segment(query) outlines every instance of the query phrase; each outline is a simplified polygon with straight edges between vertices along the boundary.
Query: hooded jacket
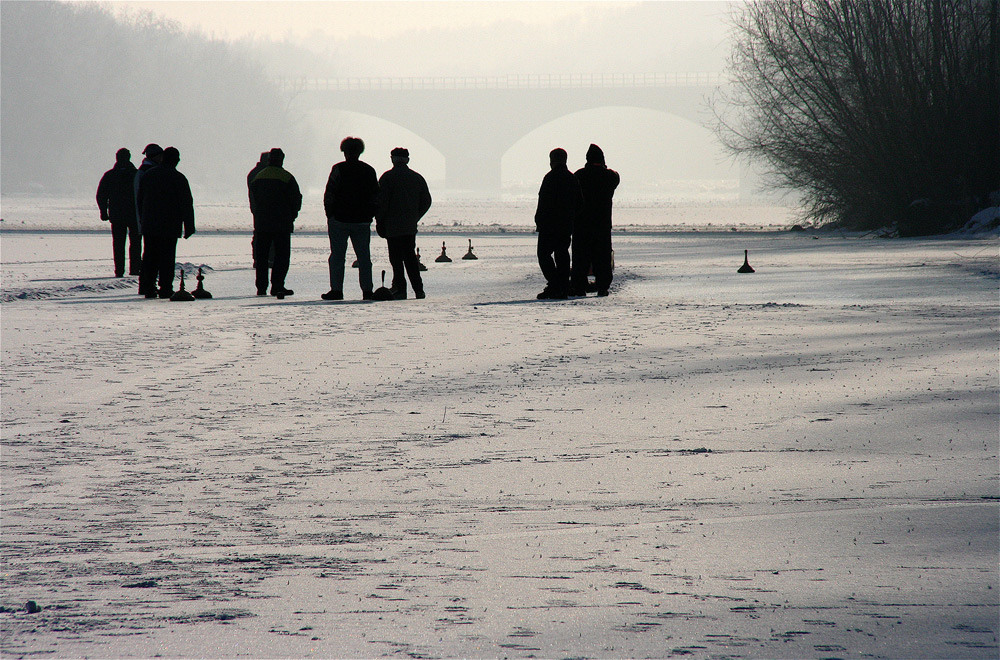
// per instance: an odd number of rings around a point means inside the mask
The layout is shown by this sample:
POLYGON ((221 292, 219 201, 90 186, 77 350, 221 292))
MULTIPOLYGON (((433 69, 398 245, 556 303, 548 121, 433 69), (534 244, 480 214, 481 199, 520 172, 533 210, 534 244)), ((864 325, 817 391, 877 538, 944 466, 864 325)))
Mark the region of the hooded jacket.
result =
POLYGON ((139 180, 137 202, 140 212, 142 236, 173 237, 189 236, 195 232, 193 200, 189 183, 184 175, 177 170, 175 165, 163 163, 146 171, 139 180))
POLYGON ((302 196, 296 180, 288 171, 279 166, 269 165, 258 172, 251 182, 249 191, 251 209, 254 219, 254 231, 273 232, 293 232, 294 222, 301 208, 302 196))
POLYGON ((587 153, 587 162, 585 167, 576 171, 575 175, 580 184, 584 202, 579 224, 584 231, 602 230, 610 231, 612 223, 612 203, 614 192, 620 182, 619 173, 606 167, 603 151, 596 145, 592 145, 587 153))
POLYGON ((385 238, 412 235, 417 234, 417 224, 430 208, 432 201, 425 179, 418 173, 412 170, 405 163, 396 163, 392 169, 385 172, 379 179, 379 189, 376 215, 376 230, 379 236, 385 238))
POLYGON ((135 225, 137 212, 135 199, 134 181, 137 169, 128 159, 115 163, 113 168, 105 172, 100 181, 97 189, 96 200, 100 210, 102 219, 109 219, 113 225, 135 225))

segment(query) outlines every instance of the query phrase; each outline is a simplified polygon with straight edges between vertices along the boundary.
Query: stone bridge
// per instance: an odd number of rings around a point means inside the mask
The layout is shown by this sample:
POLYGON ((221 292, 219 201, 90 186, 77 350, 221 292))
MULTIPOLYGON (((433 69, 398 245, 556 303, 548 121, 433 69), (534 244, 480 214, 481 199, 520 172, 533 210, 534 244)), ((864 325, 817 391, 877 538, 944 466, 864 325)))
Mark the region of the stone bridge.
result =
POLYGON ((440 151, 445 159, 447 188, 495 193, 500 190, 501 159, 505 152, 524 136, 544 124, 579 111, 614 106, 645 108, 676 115, 703 126, 706 120, 706 98, 727 80, 717 73, 666 73, 652 74, 520 75, 493 77, 282 79, 277 81, 289 100, 289 106, 305 110, 325 109, 357 112, 386 120, 416 133, 440 151))

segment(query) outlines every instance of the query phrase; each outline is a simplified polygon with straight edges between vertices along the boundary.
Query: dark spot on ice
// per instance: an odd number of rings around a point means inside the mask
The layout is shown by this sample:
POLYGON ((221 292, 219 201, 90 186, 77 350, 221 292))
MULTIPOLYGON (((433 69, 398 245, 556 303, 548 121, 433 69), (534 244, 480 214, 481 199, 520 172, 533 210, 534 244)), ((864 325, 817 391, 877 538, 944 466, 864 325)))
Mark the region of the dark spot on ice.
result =
POLYGON ((153 580, 147 580, 129 584, 123 585, 123 588, 153 588, 157 586, 156 582, 153 580))

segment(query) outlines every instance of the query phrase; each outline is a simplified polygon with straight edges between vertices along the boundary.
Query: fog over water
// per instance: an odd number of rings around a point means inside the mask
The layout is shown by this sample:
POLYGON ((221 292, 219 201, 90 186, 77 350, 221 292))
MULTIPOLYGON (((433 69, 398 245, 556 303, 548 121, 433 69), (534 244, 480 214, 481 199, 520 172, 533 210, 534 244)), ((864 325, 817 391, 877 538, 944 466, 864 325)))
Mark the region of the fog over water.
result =
MULTIPOLYGON (((728 54, 728 3, 720 2, 225 2, 164 2, 68 3, 7 1, 3 2, 3 194, 66 194, 88 196, 120 146, 131 148, 136 164, 146 142, 177 146, 198 201, 240 200, 245 194, 245 175, 262 151, 279 145, 308 198, 320 195, 331 165, 342 158, 337 146, 344 135, 357 134, 367 142, 364 158, 379 171, 389 168, 388 150, 406 145, 412 153, 411 165, 426 177, 439 197, 480 193, 447 188, 444 151, 412 123, 405 127, 372 114, 306 104, 275 84, 288 79, 450 78, 554 75, 568 77, 616 74, 722 73, 728 54)), ((502 154, 499 179, 503 198, 532 197, 548 167, 547 152, 557 146, 569 151, 571 168, 581 167, 588 144, 601 144, 610 166, 622 173, 621 199, 732 200, 737 196, 739 172, 706 125, 710 117, 706 96, 701 124, 656 108, 616 105, 616 95, 594 88, 608 100, 546 122, 525 133, 502 154)), ((485 130, 452 116, 456 136, 485 130)), ((517 117, 519 106, 500 108, 505 116, 517 117)))

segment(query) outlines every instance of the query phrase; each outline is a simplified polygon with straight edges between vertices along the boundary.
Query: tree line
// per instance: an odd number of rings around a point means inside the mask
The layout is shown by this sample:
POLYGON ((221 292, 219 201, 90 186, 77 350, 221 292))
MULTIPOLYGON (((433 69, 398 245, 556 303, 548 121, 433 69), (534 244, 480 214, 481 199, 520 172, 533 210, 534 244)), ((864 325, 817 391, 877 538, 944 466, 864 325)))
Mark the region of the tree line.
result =
POLYGON ((1000 89, 997 0, 755 0, 738 9, 734 17, 735 39, 730 66, 735 84, 716 103, 720 137, 735 154, 765 164, 772 184, 801 191, 811 218, 859 230, 895 226, 902 236, 938 233, 960 227, 977 210, 997 202, 989 200, 1000 187, 1000 89))
POLYGON ((101 173, 113 164, 116 149, 130 147, 134 157, 150 141, 179 148, 183 167, 202 194, 231 196, 261 152, 273 146, 290 146, 299 138, 288 121, 280 92, 267 79, 260 64, 243 52, 145 13, 115 16, 105 4, 7 1, 1 3, 3 34, 0 57, 3 92, 0 99, 2 123, 3 193, 79 194, 93 190, 101 173))

